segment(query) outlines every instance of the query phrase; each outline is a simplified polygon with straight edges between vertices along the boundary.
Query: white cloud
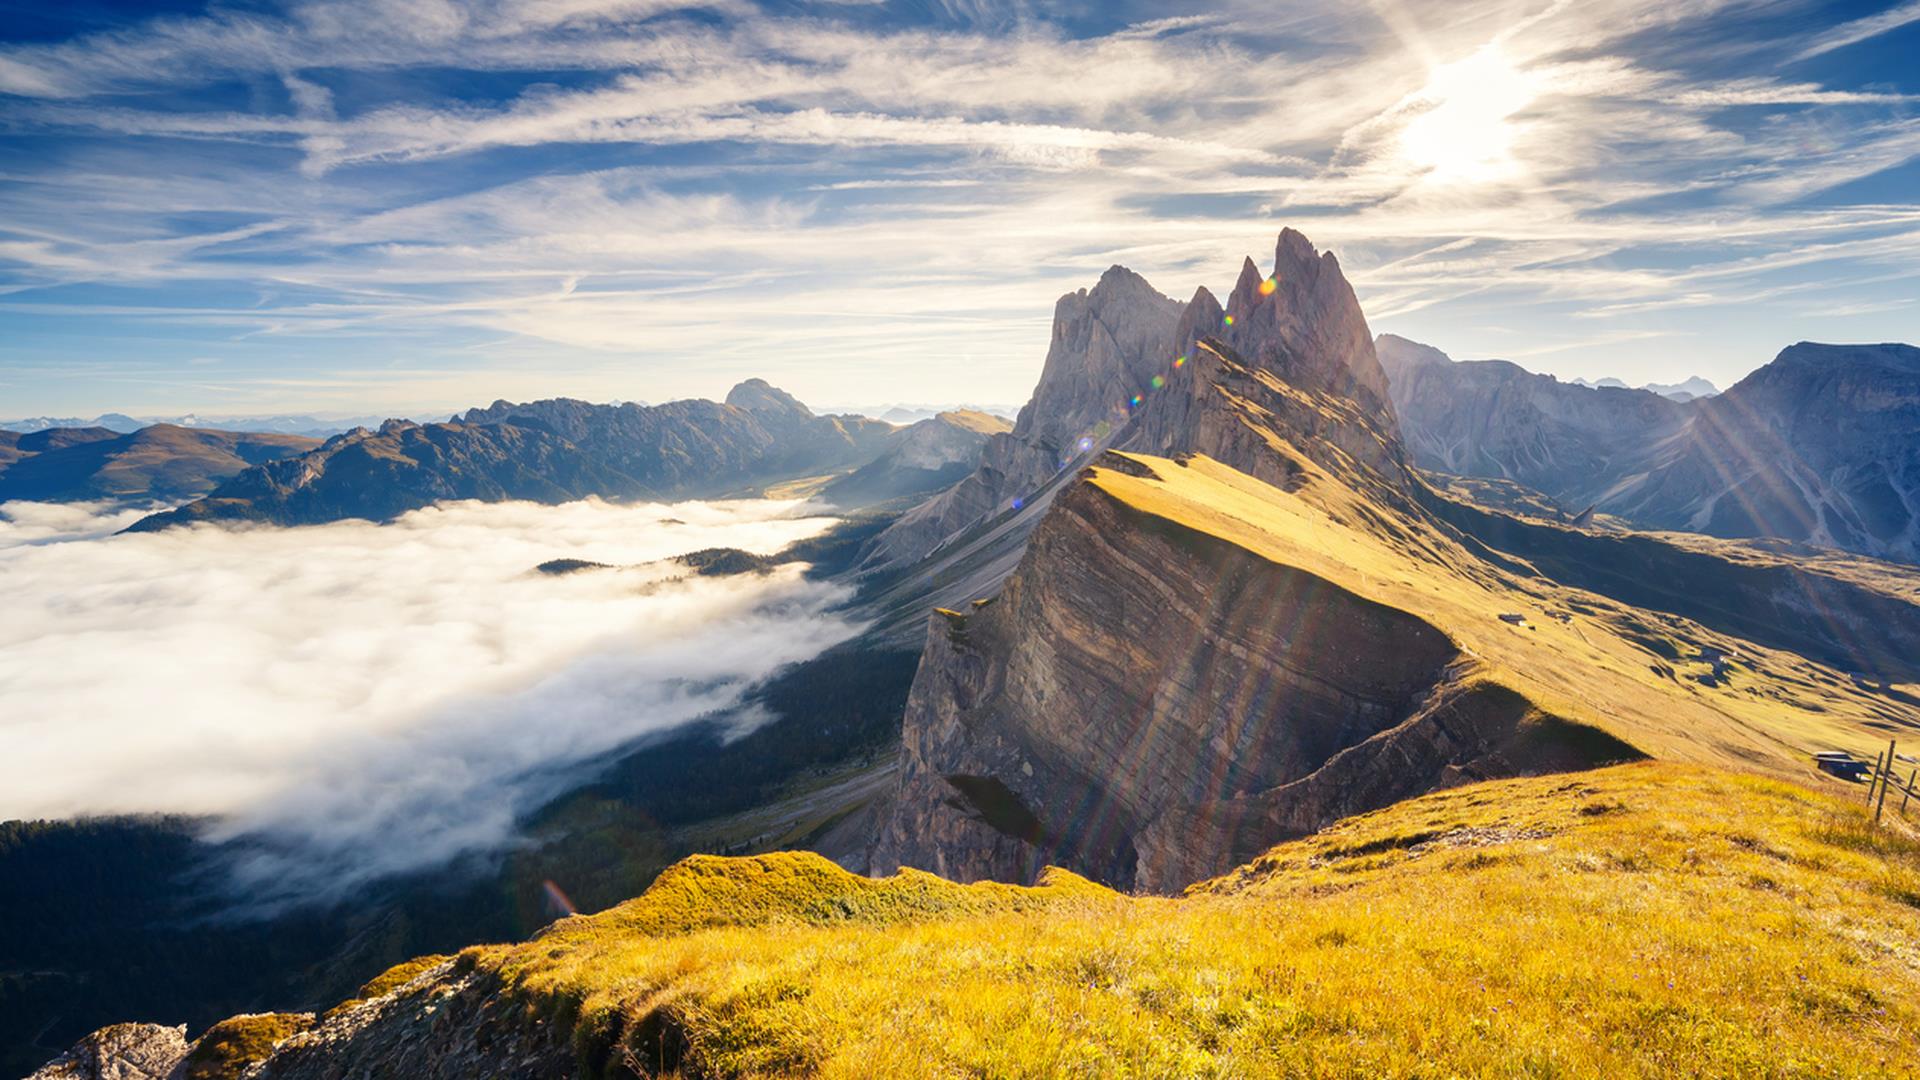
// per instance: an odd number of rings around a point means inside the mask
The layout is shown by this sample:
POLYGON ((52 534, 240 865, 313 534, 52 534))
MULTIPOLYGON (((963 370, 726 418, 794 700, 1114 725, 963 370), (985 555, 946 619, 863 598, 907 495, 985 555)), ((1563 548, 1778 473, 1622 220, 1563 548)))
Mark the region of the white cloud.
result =
POLYGON ((843 594, 788 567, 769 575, 703 579, 651 560, 715 545, 770 551, 824 527, 793 504, 767 502, 619 506, 591 501, 562 506, 451 504, 410 514, 388 526, 350 523, 295 529, 205 527, 102 537, 129 517, 101 508, 9 503, 0 515, 0 742, 0 818, 159 811, 217 815, 216 838, 251 837, 265 844, 261 858, 240 868, 249 895, 327 891, 511 842, 517 819, 577 779, 582 765, 638 737, 734 707, 750 683, 850 636, 855 628, 827 611, 843 594), (551 577, 532 569, 550 558, 580 558, 629 568, 551 577))
POLYGON ((1920 21, 1920 0, 1910 0, 1882 12, 1845 23, 1816 36, 1808 46, 1795 56, 1795 60, 1804 60, 1863 41, 1920 21))

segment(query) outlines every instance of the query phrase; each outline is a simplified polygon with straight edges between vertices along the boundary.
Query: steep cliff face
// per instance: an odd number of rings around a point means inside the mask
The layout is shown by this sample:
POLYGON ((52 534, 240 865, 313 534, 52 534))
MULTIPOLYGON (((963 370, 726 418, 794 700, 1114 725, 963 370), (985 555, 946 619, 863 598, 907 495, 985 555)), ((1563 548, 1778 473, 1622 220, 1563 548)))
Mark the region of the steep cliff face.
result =
POLYGON ((1145 390, 1173 355, 1174 331, 1183 309, 1177 302, 1158 293, 1143 277, 1114 265, 1092 289, 1069 294, 1057 301, 1050 343, 1041 378, 1011 431, 990 438, 975 469, 955 486, 912 510, 875 540, 863 563, 870 572, 902 567, 920 561, 955 536, 997 515, 1041 508, 1056 489, 1053 481, 1109 444, 1125 424, 1131 398, 1145 390))
MULTIPOLYGON (((1064 864, 1121 887, 1168 890, 1242 862, 1284 833, 1306 832, 1347 807, 1349 793, 1333 786, 1306 799, 1272 799, 1286 827, 1263 829, 1236 802, 1300 781, 1372 738, 1362 756, 1396 755, 1391 768, 1378 769, 1367 797, 1388 800, 1433 786, 1450 765, 1469 775, 1504 773, 1510 766, 1486 760, 1526 716, 1523 702, 1479 728, 1448 731, 1430 720, 1433 700, 1454 695, 1460 652, 1439 630, 1410 615, 1350 593, 1332 582, 1132 508, 1090 481, 1069 488, 1034 534, 1025 561, 998 598, 967 613, 942 614, 934 626, 908 708, 900 810, 888 824, 876 854, 878 865, 915 864, 958 879, 1032 880, 1045 865, 1064 864)), ((1141 470, 1135 459, 1108 456, 1101 469, 1141 470)))

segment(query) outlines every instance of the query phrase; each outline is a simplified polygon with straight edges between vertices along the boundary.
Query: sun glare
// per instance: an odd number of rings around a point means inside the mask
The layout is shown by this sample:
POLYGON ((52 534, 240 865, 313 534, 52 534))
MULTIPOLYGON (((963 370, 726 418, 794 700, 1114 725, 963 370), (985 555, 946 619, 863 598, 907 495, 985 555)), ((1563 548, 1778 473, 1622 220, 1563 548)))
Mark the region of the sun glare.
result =
POLYGON ((1489 45, 1463 60, 1435 68, 1417 99, 1431 104, 1406 125, 1400 136, 1399 149, 1404 158, 1435 180, 1453 182, 1486 182, 1510 177, 1520 169, 1513 152, 1517 126, 1510 119, 1537 95, 1532 77, 1518 69, 1497 45, 1489 45))

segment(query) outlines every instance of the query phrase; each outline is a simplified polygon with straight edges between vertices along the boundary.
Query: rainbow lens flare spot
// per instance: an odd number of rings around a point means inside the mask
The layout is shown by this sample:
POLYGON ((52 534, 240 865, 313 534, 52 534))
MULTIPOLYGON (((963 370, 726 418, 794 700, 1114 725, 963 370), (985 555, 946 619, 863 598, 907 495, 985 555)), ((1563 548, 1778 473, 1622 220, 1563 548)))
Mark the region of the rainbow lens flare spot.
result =
POLYGON ((1089 437, 1082 437, 1078 442, 1077 446, 1080 452, 1085 452, 1090 451, 1093 445, 1093 440, 1089 437))
POLYGON ((1175 358, 1173 362, 1173 367, 1177 369, 1183 367, 1187 361, 1187 356, 1183 354, 1175 358))
POLYGON ((1223 318, 1224 325, 1230 327, 1234 325, 1235 321, 1233 315, 1225 315, 1223 318))
POLYGON ((1151 377, 1151 384, 1154 389, 1159 389, 1165 387, 1165 381, 1163 377, 1157 374, 1151 377))
POLYGON ((1142 396, 1135 394, 1130 399, 1130 405, 1133 407, 1138 407, 1142 402, 1142 396))
POLYGON ((1261 282, 1259 289, 1260 296, 1270 296, 1277 290, 1277 279, 1273 277, 1269 277, 1261 282))

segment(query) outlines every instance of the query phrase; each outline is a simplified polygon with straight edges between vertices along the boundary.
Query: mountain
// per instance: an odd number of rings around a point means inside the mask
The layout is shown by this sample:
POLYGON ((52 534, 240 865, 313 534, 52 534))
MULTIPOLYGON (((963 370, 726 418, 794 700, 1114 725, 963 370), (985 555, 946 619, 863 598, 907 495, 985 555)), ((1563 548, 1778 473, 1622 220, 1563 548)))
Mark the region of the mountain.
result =
POLYGON ((120 434, 132 433, 148 423, 120 413, 107 413, 91 419, 71 418, 39 417, 0 421, 0 431, 28 434, 58 428, 78 429, 101 428, 120 434))
POLYGON ((1643 389, 1680 402, 1715 396, 1721 392, 1712 382, 1698 376, 1691 376, 1681 382, 1672 384, 1649 383, 1642 386, 1643 389))
POLYGON ((1418 465, 1439 471, 1512 480, 1544 493, 1572 511, 1592 507, 1649 528, 1694 531, 1720 537, 1788 540, 1911 562, 1920 558, 1920 349, 1905 345, 1794 345, 1722 394, 1681 403, 1642 390, 1592 389, 1561 383, 1501 361, 1455 363, 1437 350, 1386 335, 1379 342, 1400 420, 1418 465))
POLYGON ((819 496, 830 503, 852 507, 865 506, 913 495, 923 495, 944 490, 968 476, 977 465, 990 438, 1010 432, 1012 426, 1000 417, 978 411, 948 411, 911 424, 899 432, 881 456, 823 487, 819 496))
MULTIPOLYGON (((1720 392, 1712 382, 1698 376, 1691 376, 1681 382, 1670 384, 1651 383, 1643 384, 1640 389, 1683 403, 1698 398, 1713 396, 1720 392)), ((1617 378, 1605 377, 1598 380, 1575 378, 1568 381, 1570 385, 1593 389, 1629 389, 1628 384, 1617 378)))
POLYGON ((997 512, 1010 511, 1035 521, 1050 497, 1049 482, 1105 446, 1124 422, 1132 396, 1171 360, 1180 304, 1154 291, 1143 277, 1115 265, 1090 289, 1067 294, 1056 303, 1051 341, 1038 385, 1010 431, 992 436, 972 473, 939 496, 915 508, 876 540, 865 563, 873 571, 916 563, 956 533, 997 512))
POLYGON ((133 528, 147 531, 195 521, 256 521, 295 526, 357 517, 381 522, 444 499, 525 500, 554 503, 591 496, 623 498, 675 498, 712 496, 775 480, 858 466, 885 451, 893 426, 861 417, 816 416, 790 396, 758 379, 740 383, 722 403, 689 399, 656 406, 598 405, 566 398, 519 404, 500 401, 446 423, 421 424, 397 420, 336 436, 305 454, 245 471, 194 504, 143 520, 133 528))
POLYGON ((171 425, 152 425, 122 434, 104 427, 50 428, 26 434, 0 430, 0 502, 14 499, 48 501, 107 499, 173 501, 206 495, 220 483, 252 467, 303 453, 315 447, 317 440, 297 436, 188 429, 171 425))
MULTIPOLYGON (((1799 747, 1843 737, 1864 747, 1881 716, 1920 724, 1910 700, 1854 687, 1845 672, 1870 668, 1899 682, 1919 672, 1920 606, 1902 579, 1683 548, 1642 537, 1607 548, 1578 530, 1527 532, 1506 515, 1462 513, 1410 468, 1360 310, 1332 261, 1293 254, 1282 238, 1281 279, 1317 265, 1323 277, 1308 290, 1269 289, 1249 263, 1224 311, 1203 290, 1181 319, 1194 335, 1104 455, 1061 488, 1003 588, 938 615, 906 710, 900 790, 873 849, 872 869, 915 866, 960 879, 1030 880, 1050 864, 1123 888, 1171 892, 1342 817, 1463 780, 1578 767, 1651 755, 1794 770, 1799 747), (1781 631, 1797 593, 1892 632, 1870 643, 1852 629, 1809 640, 1781 631), (1782 687, 1817 684, 1821 724, 1782 714, 1782 687), (1517 546, 1562 575, 1558 581, 1503 551, 1517 546), (1716 663, 1741 656, 1737 680, 1716 663)), ((1576 390, 1662 411, 1678 407, 1646 392, 1576 390)))
POLYGON ((1455 362, 1435 348, 1384 334, 1376 342, 1379 359, 1388 374, 1394 407, 1409 450, 1419 466, 1448 473, 1511 480, 1550 495, 1575 511, 1603 500, 1623 477, 1651 467, 1660 448, 1680 435, 1691 420, 1691 408, 1648 391, 1618 387, 1596 388, 1558 381, 1502 360, 1455 362))
POLYGON ((1699 402, 1687 431, 1645 477, 1626 477, 1602 508, 1656 527, 1689 529, 1716 536, 1781 538, 1909 561, 1920 561, 1920 349, 1907 345, 1826 345, 1802 342, 1793 346, 1719 396, 1699 402))

